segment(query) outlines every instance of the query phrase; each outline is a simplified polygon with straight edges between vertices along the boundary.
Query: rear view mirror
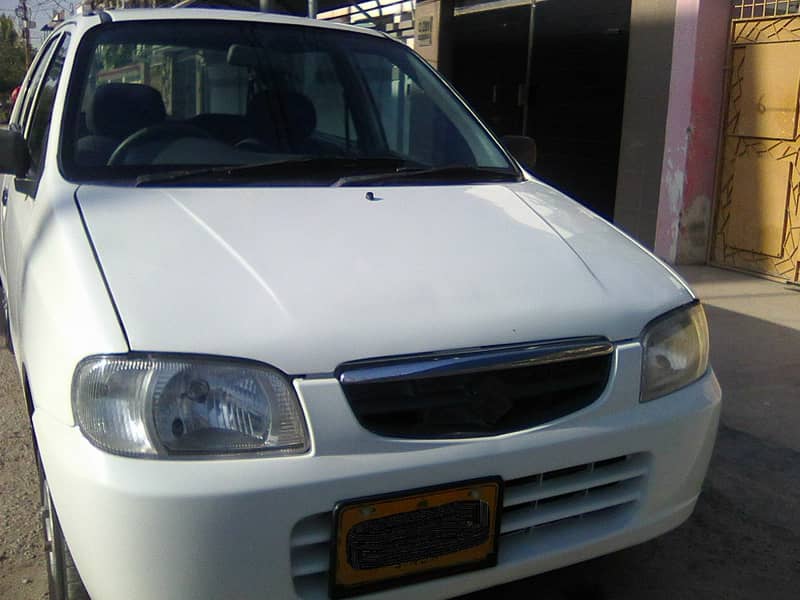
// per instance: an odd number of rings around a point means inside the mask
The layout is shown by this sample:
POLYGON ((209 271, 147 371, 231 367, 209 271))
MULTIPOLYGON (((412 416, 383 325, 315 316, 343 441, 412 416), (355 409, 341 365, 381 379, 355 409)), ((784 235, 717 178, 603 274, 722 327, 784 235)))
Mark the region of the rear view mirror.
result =
POLYGON ((535 167, 537 159, 537 149, 536 142, 531 138, 526 136, 510 135, 504 135, 501 140, 506 150, 526 169, 531 170, 535 167))
POLYGON ((0 130, 0 174, 11 174, 21 178, 26 175, 30 166, 30 156, 26 142, 19 132, 11 130, 0 130))

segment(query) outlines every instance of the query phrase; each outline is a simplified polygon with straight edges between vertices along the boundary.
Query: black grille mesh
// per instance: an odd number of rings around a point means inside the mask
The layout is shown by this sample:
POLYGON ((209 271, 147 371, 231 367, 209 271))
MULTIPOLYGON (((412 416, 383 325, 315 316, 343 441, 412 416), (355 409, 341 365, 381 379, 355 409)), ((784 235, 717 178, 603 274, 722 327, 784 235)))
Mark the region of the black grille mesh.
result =
POLYGON ((380 435, 411 438, 452 438, 496 435, 537 426, 584 408, 596 400, 607 386, 613 353, 555 363, 446 376, 361 383, 343 383, 345 394, 358 421, 367 429, 380 435))
POLYGON ((479 500, 453 502, 440 506, 415 510, 363 522, 352 527, 348 533, 346 542, 348 564, 357 569, 371 569, 434 558, 480 545, 488 539, 490 532, 490 518, 487 504, 479 500))

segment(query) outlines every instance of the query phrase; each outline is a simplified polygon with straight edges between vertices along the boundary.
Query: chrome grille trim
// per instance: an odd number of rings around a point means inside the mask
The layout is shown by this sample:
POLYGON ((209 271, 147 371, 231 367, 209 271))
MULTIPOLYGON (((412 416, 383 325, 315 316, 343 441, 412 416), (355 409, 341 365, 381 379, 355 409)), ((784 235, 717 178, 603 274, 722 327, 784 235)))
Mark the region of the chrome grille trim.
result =
POLYGON ((342 385, 352 385, 440 377, 496 370, 527 367, 607 355, 614 351, 614 345, 605 338, 577 338, 559 342, 507 346, 410 356, 381 360, 356 361, 340 365, 336 372, 337 377, 342 385))

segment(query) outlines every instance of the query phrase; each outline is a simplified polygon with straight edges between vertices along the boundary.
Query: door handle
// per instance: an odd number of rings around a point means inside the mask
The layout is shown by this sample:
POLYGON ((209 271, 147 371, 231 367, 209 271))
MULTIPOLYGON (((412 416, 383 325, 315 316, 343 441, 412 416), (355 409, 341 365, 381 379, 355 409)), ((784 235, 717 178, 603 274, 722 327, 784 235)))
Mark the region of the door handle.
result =
POLYGON ((2 192, 2 206, 4 207, 7 205, 9 193, 7 188, 4 188, 2 192))

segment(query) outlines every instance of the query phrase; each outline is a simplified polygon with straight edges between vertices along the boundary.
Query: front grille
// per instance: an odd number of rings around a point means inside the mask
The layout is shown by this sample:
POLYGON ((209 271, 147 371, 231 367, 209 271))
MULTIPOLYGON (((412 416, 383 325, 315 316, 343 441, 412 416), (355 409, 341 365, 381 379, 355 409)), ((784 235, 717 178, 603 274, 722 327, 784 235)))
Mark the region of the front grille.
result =
POLYGON ((628 507, 640 498, 642 479, 647 470, 645 455, 633 455, 614 458, 509 481, 505 483, 501 536, 508 536, 528 532, 535 528, 582 519, 598 513, 628 507))
POLYGON ((565 343, 522 347, 384 362, 344 365, 339 371, 339 378, 354 415, 363 427, 379 435, 409 438, 455 438, 489 436, 526 429, 549 422, 584 408, 597 400, 607 385, 612 362, 613 345, 601 340, 582 340, 565 343))
MULTIPOLYGON (((561 469, 505 481, 498 564, 502 565, 504 555, 515 554, 516 549, 523 547, 529 552, 542 553, 576 546, 610 534, 624 526, 642 495, 644 482, 648 469, 647 454, 632 454, 568 467, 561 469)), ((291 535, 291 571, 298 597, 308 600, 327 597, 328 574, 332 533, 332 513, 324 512, 306 518, 296 523, 291 535)))

